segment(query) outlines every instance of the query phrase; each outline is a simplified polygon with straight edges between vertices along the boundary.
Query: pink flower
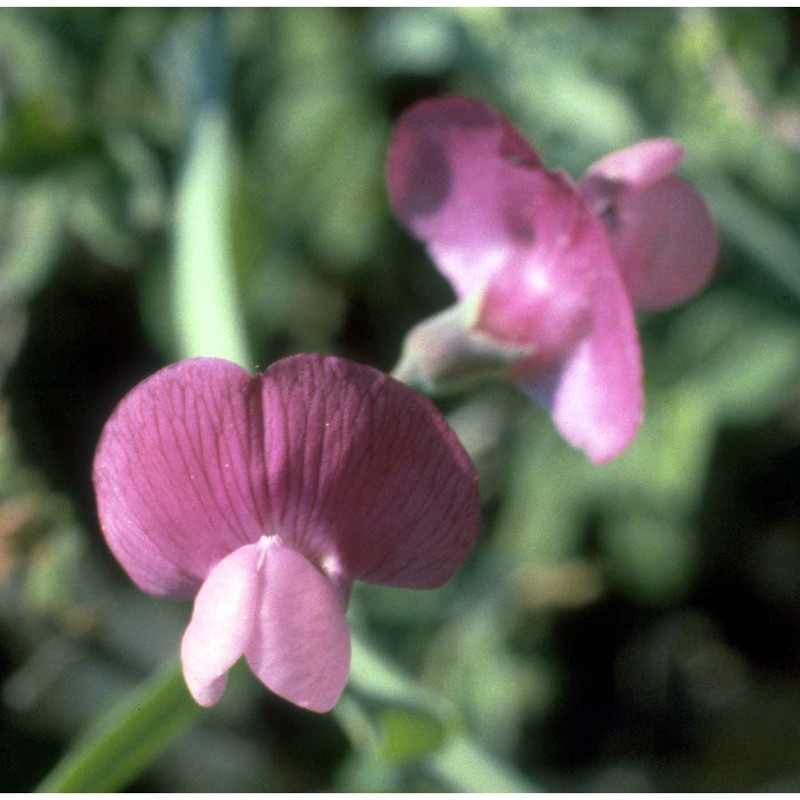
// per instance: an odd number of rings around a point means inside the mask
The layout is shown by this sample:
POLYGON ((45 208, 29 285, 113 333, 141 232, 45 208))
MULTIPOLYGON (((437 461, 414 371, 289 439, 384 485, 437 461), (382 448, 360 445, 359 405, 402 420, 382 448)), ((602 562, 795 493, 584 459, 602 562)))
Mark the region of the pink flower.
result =
POLYGON ((702 199, 687 182, 671 174, 683 160, 683 150, 679 144, 666 138, 643 141, 623 150, 612 153, 591 166, 579 184, 581 193, 604 223, 622 277, 634 307, 640 310, 653 310, 678 304, 700 291, 711 276, 717 260, 719 245, 715 226, 702 199))
POLYGON ((679 302, 699 290, 712 274, 718 247, 715 227, 700 197, 684 182, 670 174, 682 158, 678 144, 656 139, 611 155, 592 166, 579 186, 563 173, 546 171, 538 154, 500 114, 479 101, 458 96, 421 102, 404 113, 395 126, 388 167, 388 186, 395 214, 426 246, 436 266, 451 283, 459 301, 458 306, 420 324, 409 335, 396 375, 434 390, 445 381, 492 373, 510 379, 548 408, 561 435, 599 464, 620 455, 634 439, 641 421, 643 400, 641 359, 633 308, 656 308, 679 302))
POLYGON ((418 589, 435 588, 448 580, 468 555, 477 538, 480 514, 475 469, 450 428, 430 401, 374 369, 331 357, 300 355, 278 361, 256 378, 234 363, 216 359, 192 359, 164 368, 129 392, 106 424, 95 456, 94 480, 101 526, 110 549, 137 586, 151 594, 194 599, 194 611, 182 642, 181 655, 187 687, 200 705, 212 705, 222 696, 230 667, 243 655, 257 677, 274 692, 295 704, 320 712, 332 709, 343 691, 349 669, 350 643, 345 613, 353 580, 418 589))

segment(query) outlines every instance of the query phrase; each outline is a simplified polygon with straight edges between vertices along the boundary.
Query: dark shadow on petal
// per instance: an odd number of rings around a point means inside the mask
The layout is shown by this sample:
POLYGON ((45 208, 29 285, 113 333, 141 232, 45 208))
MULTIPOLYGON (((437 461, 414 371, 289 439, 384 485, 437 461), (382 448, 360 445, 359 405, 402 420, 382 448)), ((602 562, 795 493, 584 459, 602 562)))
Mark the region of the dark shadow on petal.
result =
POLYGON ((530 204, 521 205, 514 196, 507 198, 507 206, 503 215, 509 236, 521 245, 530 247, 534 244, 536 237, 532 211, 530 204))
POLYGON ((436 213, 445 202, 449 194, 452 182, 451 172, 444 149, 440 143, 428 140, 421 140, 408 166, 407 181, 400 211, 402 217, 425 216, 436 213))

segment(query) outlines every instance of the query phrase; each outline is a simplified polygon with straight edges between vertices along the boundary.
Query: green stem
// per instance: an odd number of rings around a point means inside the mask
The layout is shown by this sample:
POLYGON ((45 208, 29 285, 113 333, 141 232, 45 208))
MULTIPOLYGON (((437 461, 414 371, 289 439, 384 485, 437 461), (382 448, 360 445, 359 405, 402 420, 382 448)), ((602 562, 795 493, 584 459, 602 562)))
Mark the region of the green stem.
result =
MULTIPOLYGON (((182 676, 180 662, 176 660, 165 667, 106 714, 77 741, 36 790, 40 792, 111 792, 123 790, 153 762, 160 753, 198 718, 201 711, 188 694, 182 676)), ((350 685, 357 692, 379 700, 383 705, 409 708, 425 706, 429 714, 440 718, 450 731, 442 745, 424 758, 429 770, 455 791, 510 792, 537 790, 513 768, 487 752, 466 734, 452 729, 452 711, 447 701, 401 672, 354 635, 350 685)))
POLYGON ((205 42, 197 50, 196 67, 201 76, 201 84, 184 164, 176 191, 174 228, 175 232, 173 262, 174 299, 179 352, 181 357, 212 356, 229 359, 249 368, 252 363, 241 316, 230 239, 230 178, 233 167, 231 130, 224 95, 226 64, 222 14, 209 16, 205 42))
POLYGON ((183 682, 180 664, 176 659, 131 693, 108 712, 77 741, 36 790, 40 792, 114 792, 126 787, 196 718, 201 710, 190 697, 183 682))

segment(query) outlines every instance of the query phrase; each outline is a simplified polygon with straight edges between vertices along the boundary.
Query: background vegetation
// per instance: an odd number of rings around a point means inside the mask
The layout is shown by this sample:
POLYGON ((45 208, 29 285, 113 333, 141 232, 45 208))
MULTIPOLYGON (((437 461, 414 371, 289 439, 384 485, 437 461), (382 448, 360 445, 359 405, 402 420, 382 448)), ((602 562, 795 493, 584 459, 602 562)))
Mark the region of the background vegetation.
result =
POLYGON ((197 713, 178 695, 135 734, 147 752, 118 788, 160 791, 422 790, 532 788, 583 791, 800 790, 800 14, 795 10, 396 9, 308 10, 0 10, 0 783, 5 791, 34 789, 87 727, 173 659, 190 607, 139 594, 107 553, 96 523, 89 471, 97 436, 112 407, 137 380, 189 352, 233 349, 252 369, 299 350, 337 353, 390 370, 409 326, 450 304, 450 288, 390 215, 383 180, 388 137, 395 115, 416 99, 451 92, 475 95, 499 108, 534 142, 548 163, 577 175, 604 153, 650 136, 676 137, 688 150, 682 173, 705 195, 720 226, 724 252, 717 278, 702 295, 678 310, 640 319, 647 387, 646 421, 638 440, 620 460, 597 469, 557 438, 546 415, 505 386, 489 385, 440 401, 481 469, 486 527, 478 550, 452 584, 431 593, 357 587, 349 617, 365 649, 341 705, 329 716, 306 713, 267 693, 244 668, 235 672, 225 697, 213 710, 197 713))

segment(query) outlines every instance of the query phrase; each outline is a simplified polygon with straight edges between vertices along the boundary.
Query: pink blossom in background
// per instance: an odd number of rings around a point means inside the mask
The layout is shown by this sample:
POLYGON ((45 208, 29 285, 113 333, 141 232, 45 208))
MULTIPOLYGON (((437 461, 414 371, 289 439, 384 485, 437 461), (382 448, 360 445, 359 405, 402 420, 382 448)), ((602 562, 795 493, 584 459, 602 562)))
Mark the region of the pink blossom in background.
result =
POLYGON ((164 368, 128 393, 106 424, 94 460, 94 481, 101 526, 109 547, 132 580, 147 593, 194 599, 194 610, 180 649, 188 690, 201 705, 213 705, 224 691, 228 670, 243 654, 254 674, 275 693, 296 704, 321 713, 334 707, 342 692, 349 672, 350 642, 345 614, 353 581, 421 589, 438 587, 451 577, 471 551, 478 534, 480 513, 475 468, 442 416, 430 401, 372 368, 332 357, 297 355, 277 362, 255 378, 241 367, 221 359, 192 359, 164 368))
POLYGON ((441 381, 493 373, 509 379, 548 408, 561 435, 599 464, 620 455, 636 436, 642 417, 642 366, 633 309, 665 307, 688 298, 707 282, 717 262, 717 232, 701 198, 687 183, 670 175, 682 158, 680 146, 667 140, 651 140, 608 156, 591 167, 579 185, 560 171, 546 171, 538 154, 501 114, 479 101, 461 96, 422 101, 405 112, 395 125, 388 165, 389 194, 396 217, 426 246, 435 265, 452 284, 459 305, 419 325, 409 334, 396 376, 434 388, 441 381))
POLYGON ((675 305, 697 293, 709 280, 717 261, 719 246, 716 229, 703 200, 688 183, 671 174, 683 159, 683 149, 675 142, 665 138, 644 141, 605 157, 591 166, 578 185, 581 193, 603 222, 612 244, 614 255, 634 307, 639 310, 654 310, 675 305))

